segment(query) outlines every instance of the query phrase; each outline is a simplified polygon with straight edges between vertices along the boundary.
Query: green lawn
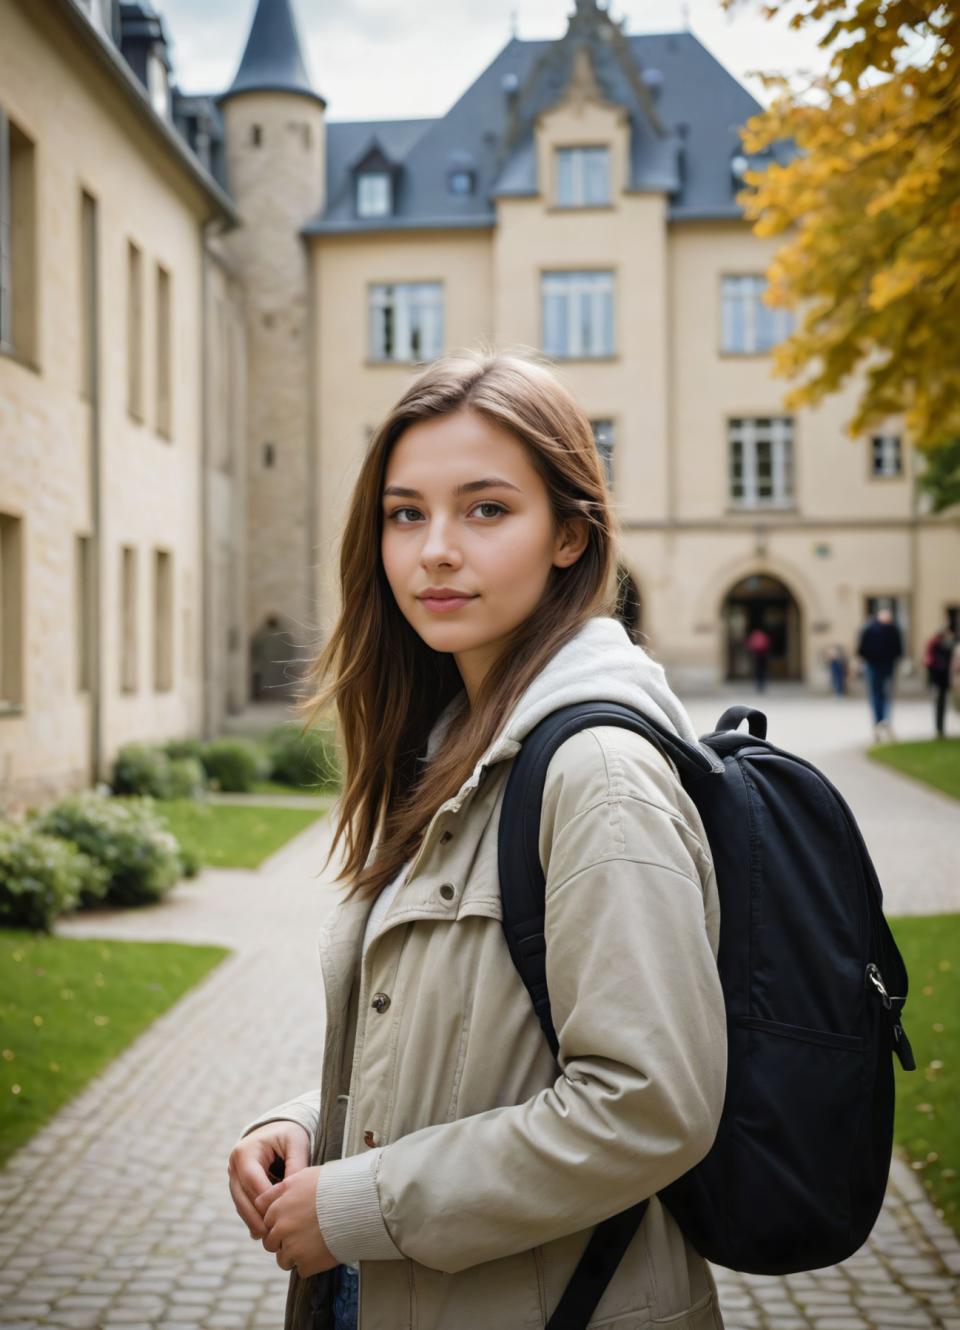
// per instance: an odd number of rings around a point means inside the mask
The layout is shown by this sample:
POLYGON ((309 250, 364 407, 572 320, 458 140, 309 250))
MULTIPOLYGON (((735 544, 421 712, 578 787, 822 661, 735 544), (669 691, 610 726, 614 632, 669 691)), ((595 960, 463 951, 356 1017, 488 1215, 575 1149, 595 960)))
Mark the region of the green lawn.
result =
POLYGON ((867 755, 872 759, 892 767, 910 777, 926 783, 956 799, 960 799, 960 738, 950 737, 916 742, 892 743, 873 746, 867 750, 867 755))
POLYGON ((960 1168, 960 1002, 960 914, 890 919, 889 923, 906 962, 909 978, 909 994, 902 1019, 918 1062, 916 1072, 904 1072, 895 1059, 897 1095, 895 1134, 897 1142, 908 1151, 928 1192, 948 1223, 960 1234, 960 1190, 957 1179, 960 1168))
MULTIPOLYGON (((0 995, 0 1164, 163 1013, 231 952, 219 946, 107 941, 48 936, 24 930, 0 929, 0 971, 4 978, 0 995)), ((157 1105, 142 1102, 142 1111, 151 1113, 157 1105)))
POLYGON ((253 793, 259 793, 280 795, 311 796, 328 803, 332 803, 338 792, 329 790, 319 791, 314 787, 308 786, 298 787, 272 780, 254 781, 253 788, 253 793))
POLYGON ((326 806, 319 800, 316 809, 213 804, 185 799, 156 801, 157 811, 165 817, 173 833, 184 848, 194 852, 202 864, 214 867, 254 869, 297 834, 323 814, 326 806))

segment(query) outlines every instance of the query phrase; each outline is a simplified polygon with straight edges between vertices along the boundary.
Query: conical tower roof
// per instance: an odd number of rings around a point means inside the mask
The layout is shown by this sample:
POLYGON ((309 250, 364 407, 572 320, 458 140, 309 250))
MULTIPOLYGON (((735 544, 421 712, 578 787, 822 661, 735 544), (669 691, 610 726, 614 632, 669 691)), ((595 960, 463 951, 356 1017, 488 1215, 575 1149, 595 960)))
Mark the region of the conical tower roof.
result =
POLYGON ((279 91, 296 93, 312 98, 325 106, 325 100, 312 86, 305 62, 295 19, 290 0, 258 0, 244 52, 233 83, 218 100, 222 100, 235 94, 252 91, 279 91))

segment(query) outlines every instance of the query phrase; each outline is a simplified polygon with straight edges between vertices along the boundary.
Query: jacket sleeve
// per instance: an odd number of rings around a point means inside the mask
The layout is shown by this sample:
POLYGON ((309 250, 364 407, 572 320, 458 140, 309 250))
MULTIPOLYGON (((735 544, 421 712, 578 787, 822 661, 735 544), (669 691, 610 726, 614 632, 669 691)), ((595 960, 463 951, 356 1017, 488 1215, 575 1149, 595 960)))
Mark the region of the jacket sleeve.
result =
POLYGON ((305 1092, 305 1093, 292 1100, 276 1106, 247 1124, 240 1133, 238 1141, 260 1126, 272 1121, 283 1120, 290 1120, 300 1123, 309 1133, 312 1148, 320 1118, 320 1089, 305 1092))
POLYGON ((597 727, 566 740, 551 761, 544 795, 540 848, 546 879, 547 974, 562 1071, 553 1083, 526 1101, 420 1129, 354 1159, 323 1166, 318 1187, 318 1218, 338 1215, 341 1194, 350 1194, 353 1216, 341 1238, 352 1259, 384 1259, 391 1251, 450 1274, 581 1230, 655 1193, 699 1162, 713 1142, 722 1112, 726 1070, 725 1006, 715 960, 719 924, 713 868, 698 816, 669 764, 642 738, 625 730, 597 727))

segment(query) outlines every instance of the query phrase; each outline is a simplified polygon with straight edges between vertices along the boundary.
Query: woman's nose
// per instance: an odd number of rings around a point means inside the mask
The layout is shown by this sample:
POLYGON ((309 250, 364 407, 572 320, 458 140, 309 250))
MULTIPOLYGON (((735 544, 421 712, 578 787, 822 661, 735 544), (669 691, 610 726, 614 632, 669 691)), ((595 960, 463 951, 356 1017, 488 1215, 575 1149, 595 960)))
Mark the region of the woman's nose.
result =
POLYGON ((459 562, 460 554, 453 532, 453 524, 440 518, 431 522, 427 531, 421 553, 422 561, 426 563, 442 562, 447 563, 459 562))

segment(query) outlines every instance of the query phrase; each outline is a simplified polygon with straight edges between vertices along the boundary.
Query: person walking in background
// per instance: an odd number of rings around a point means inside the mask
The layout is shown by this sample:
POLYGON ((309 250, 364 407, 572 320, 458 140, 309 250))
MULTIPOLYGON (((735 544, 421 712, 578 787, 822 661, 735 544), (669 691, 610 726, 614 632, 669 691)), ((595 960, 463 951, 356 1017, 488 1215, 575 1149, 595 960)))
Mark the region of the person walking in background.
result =
POLYGON ((759 624, 748 634, 744 644, 746 650, 752 654, 754 658, 756 687, 758 692, 764 692, 767 677, 769 652, 772 644, 769 636, 759 624))
POLYGON ((846 695, 847 689, 846 687, 849 663, 847 655, 843 645, 835 644, 827 648, 826 654, 830 672, 831 684, 834 694, 838 696, 846 695))
POLYGON ((892 681, 896 663, 903 653, 902 635, 890 608, 885 607, 878 610, 861 631, 856 654, 865 662, 869 696, 873 713, 875 742, 893 738, 891 723, 892 695, 892 681))
POLYGON ((957 635, 948 623, 933 635, 926 644, 923 660, 927 672, 928 684, 934 688, 934 714, 937 737, 945 737, 945 718, 947 695, 951 685, 951 663, 958 640, 957 635))

